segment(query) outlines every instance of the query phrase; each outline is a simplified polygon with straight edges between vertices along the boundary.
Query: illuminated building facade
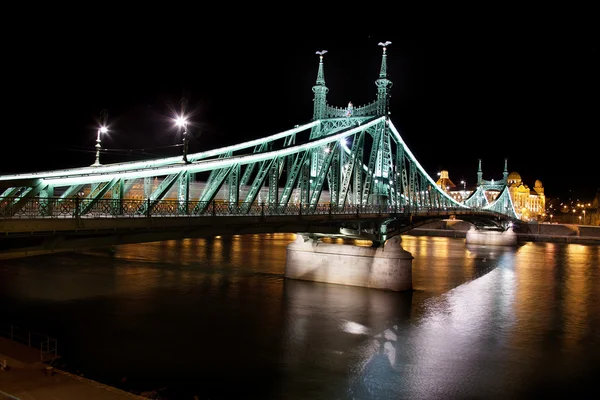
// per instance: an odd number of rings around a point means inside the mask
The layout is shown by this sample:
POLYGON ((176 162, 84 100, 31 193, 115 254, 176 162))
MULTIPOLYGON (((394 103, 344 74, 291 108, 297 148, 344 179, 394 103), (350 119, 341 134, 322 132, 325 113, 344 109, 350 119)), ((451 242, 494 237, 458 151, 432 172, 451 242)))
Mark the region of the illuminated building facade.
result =
MULTIPOLYGON (((542 220, 545 215, 546 197, 545 199, 544 188, 540 180, 535 180, 533 190, 528 185, 524 184, 519 173, 515 172, 508 173, 507 164, 507 159, 505 159, 503 178, 499 180, 484 180, 480 159, 477 175, 477 190, 481 190, 484 194, 485 198, 479 206, 483 207, 487 204, 492 203, 498 198, 504 190, 508 191, 515 213, 519 219, 525 221, 538 220, 542 220)), ((456 200, 464 203, 476 190, 467 189, 463 181, 462 187, 458 187, 450 180, 448 171, 440 171, 440 178, 436 183, 452 197, 456 200)))
POLYGON ((527 185, 523 184, 521 177, 517 172, 511 172, 508 176, 507 183, 508 189, 516 212, 520 219, 527 221, 540 219, 545 213, 545 199, 544 188, 540 180, 536 180, 534 184, 534 188, 530 189, 527 185))

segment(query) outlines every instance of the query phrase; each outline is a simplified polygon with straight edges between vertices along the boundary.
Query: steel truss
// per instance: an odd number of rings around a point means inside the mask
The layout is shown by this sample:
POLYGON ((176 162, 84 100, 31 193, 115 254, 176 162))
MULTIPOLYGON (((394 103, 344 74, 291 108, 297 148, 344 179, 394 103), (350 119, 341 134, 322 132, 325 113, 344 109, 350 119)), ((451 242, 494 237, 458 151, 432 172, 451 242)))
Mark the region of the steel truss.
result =
MULTIPOLYGON (((327 105, 322 53, 320 59, 317 83, 313 88, 315 95, 313 121, 273 135, 217 149, 187 155, 188 164, 176 157, 26 174, 0 176, 0 216, 11 218, 34 203, 51 216, 56 208, 72 209, 74 202, 79 217, 96 211, 101 202, 103 211, 132 215, 147 215, 169 203, 169 211, 183 215, 201 215, 218 202, 226 205, 231 213, 249 214, 258 206, 276 210, 296 209, 306 213, 315 213, 327 204, 329 210, 378 207, 403 212, 430 211, 489 207, 483 193, 476 194, 466 205, 456 201, 437 185, 421 166, 404 142, 389 117, 389 93, 392 83, 387 79, 386 50, 384 46, 381 71, 377 81, 377 100, 363 107, 337 108, 327 105), (195 189, 199 181, 204 183, 201 190, 195 189), (173 211, 173 201, 179 204, 173 211)), ((503 195, 502 202, 488 209, 513 216, 515 211, 503 195)), ((387 232, 385 221, 376 228, 381 232, 387 232)))

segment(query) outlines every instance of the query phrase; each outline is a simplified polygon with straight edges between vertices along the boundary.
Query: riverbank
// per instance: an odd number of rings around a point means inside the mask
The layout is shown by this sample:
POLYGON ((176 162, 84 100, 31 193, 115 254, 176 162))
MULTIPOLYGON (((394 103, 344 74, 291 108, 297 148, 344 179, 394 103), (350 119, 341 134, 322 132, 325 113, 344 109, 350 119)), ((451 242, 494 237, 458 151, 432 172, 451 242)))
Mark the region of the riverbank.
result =
MULTIPOLYGON (((592 226, 569 224, 524 224, 514 228, 516 234, 518 243, 533 242, 566 243, 593 245, 600 245, 600 227, 592 226)), ((436 236, 445 237, 466 238, 466 234, 473 225, 467 222, 459 220, 442 220, 433 222, 411 230, 407 234, 414 236, 436 236)))
POLYGON ((57 369, 48 364, 39 361, 39 350, 0 336, 0 399, 19 400, 31 399, 42 400, 148 400, 153 398, 127 392, 92 380, 57 369))

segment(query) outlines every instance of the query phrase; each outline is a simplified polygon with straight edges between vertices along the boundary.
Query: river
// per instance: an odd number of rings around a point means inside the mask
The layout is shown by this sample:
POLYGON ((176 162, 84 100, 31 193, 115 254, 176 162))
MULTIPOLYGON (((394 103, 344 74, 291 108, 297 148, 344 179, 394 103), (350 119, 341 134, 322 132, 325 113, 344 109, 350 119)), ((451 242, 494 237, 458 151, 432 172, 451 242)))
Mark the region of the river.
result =
POLYGON ((284 279, 286 245, 295 239, 295 234, 264 234, 122 245, 115 248, 9 260, 0 262, 0 321, 57 337, 60 357, 54 366, 131 391, 154 391, 163 399, 341 399, 512 399, 600 397, 596 380, 600 373, 600 246, 531 242, 514 247, 468 246, 462 238, 402 236, 402 247, 413 255, 413 291, 400 293, 320 283, 284 279))

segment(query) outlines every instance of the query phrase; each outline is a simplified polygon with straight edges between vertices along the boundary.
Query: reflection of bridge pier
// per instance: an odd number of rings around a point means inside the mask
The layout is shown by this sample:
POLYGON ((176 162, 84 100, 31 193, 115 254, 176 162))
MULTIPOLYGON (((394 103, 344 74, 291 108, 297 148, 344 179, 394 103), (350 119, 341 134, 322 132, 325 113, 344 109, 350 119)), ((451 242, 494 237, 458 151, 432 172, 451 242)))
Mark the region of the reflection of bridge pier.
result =
POLYGON ((331 285, 290 279, 284 281, 283 292, 285 315, 285 329, 281 335, 284 352, 281 356, 285 363, 285 372, 281 384, 281 393, 303 394, 302 398, 313 398, 306 388, 313 388, 325 398, 346 399, 350 393, 356 398, 398 398, 384 396, 397 382, 395 370, 403 356, 396 349, 405 339, 399 332, 409 321, 413 306, 413 291, 395 292, 340 285, 331 285), (322 381, 323 368, 338 372, 330 375, 330 381, 316 388, 314 383, 322 381), (371 397, 365 391, 371 389, 371 397))
POLYGON ((412 262, 413 256, 402 248, 400 236, 395 236, 389 239, 382 245, 375 248, 343 244, 324 243, 298 234, 296 240, 287 246, 286 268, 285 273, 286 278, 305 280, 396 291, 412 290, 412 262))

